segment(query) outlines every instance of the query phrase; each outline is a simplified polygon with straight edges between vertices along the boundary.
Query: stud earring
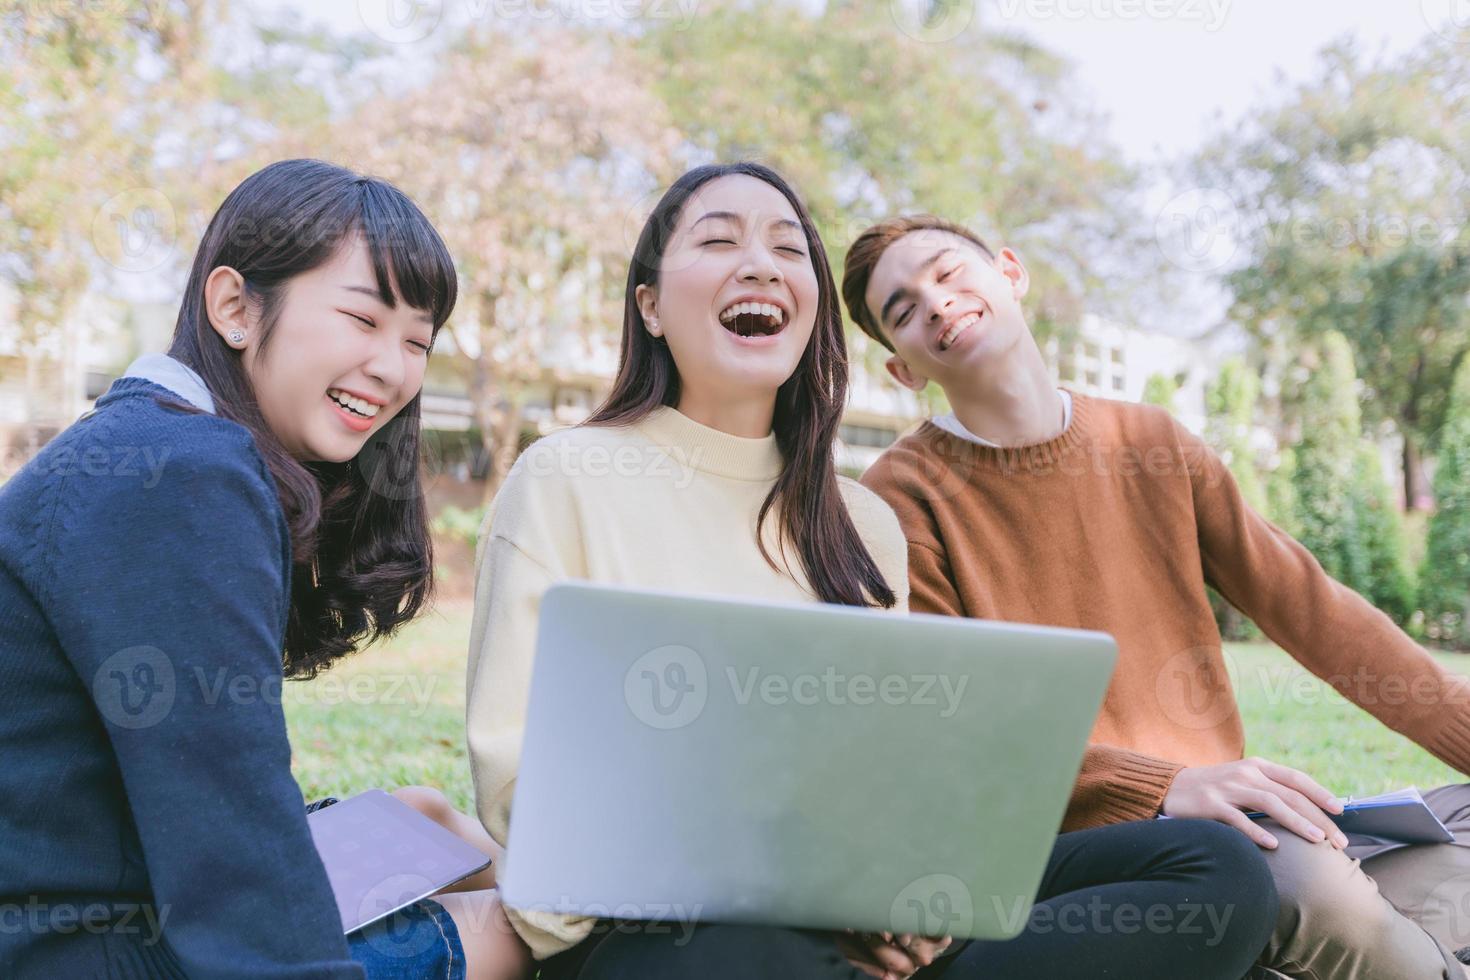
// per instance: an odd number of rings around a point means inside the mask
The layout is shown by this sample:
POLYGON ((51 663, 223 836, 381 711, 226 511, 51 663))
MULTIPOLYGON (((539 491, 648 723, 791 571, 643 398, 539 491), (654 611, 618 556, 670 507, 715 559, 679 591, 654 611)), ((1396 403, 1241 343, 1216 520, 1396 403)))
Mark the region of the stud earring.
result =
POLYGON ((228 339, 231 344, 239 345, 245 341, 245 332, 237 328, 230 331, 228 335, 228 339))

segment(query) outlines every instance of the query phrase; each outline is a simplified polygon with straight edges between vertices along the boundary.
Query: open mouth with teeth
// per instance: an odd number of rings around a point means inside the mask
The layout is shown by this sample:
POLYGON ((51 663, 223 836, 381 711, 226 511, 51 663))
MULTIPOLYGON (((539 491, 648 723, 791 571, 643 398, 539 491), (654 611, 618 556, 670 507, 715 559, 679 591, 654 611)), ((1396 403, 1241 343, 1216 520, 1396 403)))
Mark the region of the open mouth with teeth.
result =
POLYGON ((944 351, 948 349, 967 331, 978 326, 981 320, 982 313, 976 312, 969 314, 950 325, 938 338, 937 345, 940 351, 944 351))
POLYGON ((355 416, 366 419, 371 419, 375 417, 381 407, 349 394, 339 389, 329 389, 327 393, 328 398, 345 410, 355 416))
POLYGON ((733 304, 718 315, 722 325, 729 331, 741 337, 770 336, 777 334, 783 329, 787 321, 787 314, 781 307, 771 304, 745 302, 733 304))

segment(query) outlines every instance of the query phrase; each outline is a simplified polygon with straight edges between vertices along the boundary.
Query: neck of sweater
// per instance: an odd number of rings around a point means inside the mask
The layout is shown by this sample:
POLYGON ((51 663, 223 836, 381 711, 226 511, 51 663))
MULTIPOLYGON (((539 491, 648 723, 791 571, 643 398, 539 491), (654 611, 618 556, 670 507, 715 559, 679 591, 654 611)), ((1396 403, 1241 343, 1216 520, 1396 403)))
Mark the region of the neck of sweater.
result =
POLYGON ((741 437, 707 426, 684 415, 671 407, 664 406, 656 409, 633 426, 635 430, 683 465, 714 475, 741 480, 768 482, 775 480, 782 471, 784 461, 774 433, 758 438, 741 437))
POLYGON ((1072 419, 1064 431, 1049 440, 1021 446, 1005 447, 976 443, 949 432, 930 421, 924 422, 916 434, 930 442, 943 458, 972 460, 981 467, 1002 469, 1008 471, 1026 471, 1046 468, 1053 465, 1067 453, 1086 443, 1092 437, 1094 407, 1090 397, 1072 392, 1072 419))

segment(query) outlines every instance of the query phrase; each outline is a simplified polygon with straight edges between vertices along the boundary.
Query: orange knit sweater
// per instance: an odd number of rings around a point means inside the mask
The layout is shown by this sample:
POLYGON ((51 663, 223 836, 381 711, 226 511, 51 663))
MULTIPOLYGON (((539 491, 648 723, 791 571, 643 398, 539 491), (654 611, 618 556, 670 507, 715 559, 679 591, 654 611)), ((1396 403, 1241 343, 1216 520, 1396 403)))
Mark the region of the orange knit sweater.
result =
POLYGON ((1305 548, 1248 507, 1221 458, 1161 409, 1075 395, 1070 428, 1050 442, 1016 449, 991 448, 962 440, 927 422, 886 451, 862 479, 895 509, 908 539, 912 611, 1106 631, 1117 639, 1120 655, 1062 828, 1069 830, 1155 816, 1178 769, 1241 759, 1242 724, 1205 586, 1212 586, 1298 661, 1367 711, 1463 772, 1470 771, 1470 682, 1448 672, 1361 596, 1329 577, 1305 548))

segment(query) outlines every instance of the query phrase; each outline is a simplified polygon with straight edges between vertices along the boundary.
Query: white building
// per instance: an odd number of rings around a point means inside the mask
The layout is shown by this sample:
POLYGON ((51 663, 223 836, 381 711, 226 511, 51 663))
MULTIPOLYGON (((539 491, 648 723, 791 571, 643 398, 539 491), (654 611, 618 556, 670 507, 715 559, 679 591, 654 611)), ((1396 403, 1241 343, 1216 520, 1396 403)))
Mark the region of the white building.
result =
MULTIPOLYGON (((156 305, 130 306, 90 296, 82 302, 67 330, 58 332, 37 357, 22 357, 12 312, 0 300, 0 451, 29 456, 28 432, 42 443, 90 407, 120 370, 139 352, 164 349, 172 332, 175 310, 156 305)), ((1204 390, 1216 367, 1211 356, 1195 342, 1138 330, 1088 314, 1071 344, 1048 343, 1046 353, 1058 382, 1090 395, 1138 401, 1151 375, 1164 375, 1180 381, 1175 413, 1191 431, 1203 432, 1206 417, 1204 390)), ((541 375, 533 381, 522 416, 528 438, 583 421, 607 393, 617 369, 618 333, 586 334, 560 331, 541 357, 541 375)), ((840 470, 855 476, 867 468, 887 446, 915 426, 925 413, 923 402, 861 356, 868 339, 856 334, 848 400, 835 456, 840 470)), ((472 413, 469 398, 457 384, 429 382, 422 401, 425 427, 447 435, 471 452, 472 413)), ((467 462, 453 470, 465 475, 482 469, 467 462)))
POLYGON ((1148 380, 1156 375, 1172 378, 1180 384, 1173 411, 1179 421, 1197 435, 1204 432, 1207 415, 1205 391, 1218 369, 1217 360, 1198 342, 1140 330, 1087 314, 1083 318, 1073 343, 1048 342, 1046 354, 1059 383, 1089 395, 1137 402, 1142 401, 1148 380))

